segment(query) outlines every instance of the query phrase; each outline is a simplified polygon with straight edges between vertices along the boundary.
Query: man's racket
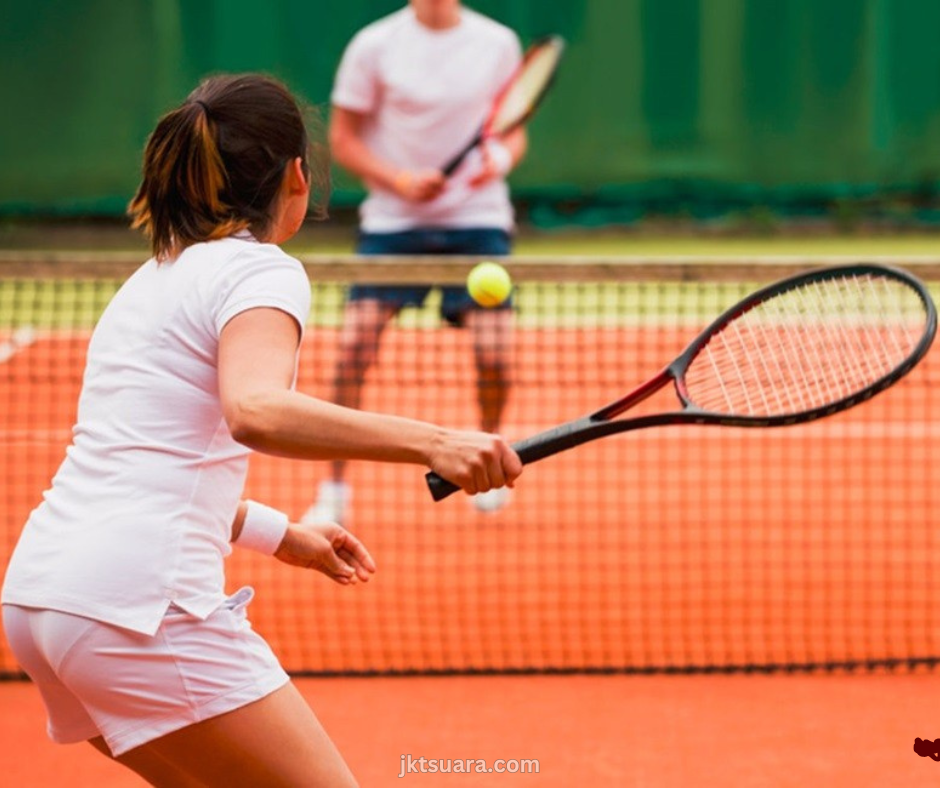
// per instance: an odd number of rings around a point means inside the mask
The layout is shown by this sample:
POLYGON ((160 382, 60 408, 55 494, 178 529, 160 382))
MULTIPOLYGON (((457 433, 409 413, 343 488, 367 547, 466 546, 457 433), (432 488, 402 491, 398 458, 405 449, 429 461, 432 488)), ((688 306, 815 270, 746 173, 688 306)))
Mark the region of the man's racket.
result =
MULTIPOLYGON (((674 424, 708 424, 743 427, 770 427, 804 423, 854 407, 901 380, 925 356, 937 330, 937 310, 924 284, 905 271, 868 264, 812 270, 758 290, 722 314, 661 372, 626 396, 585 417, 555 427, 513 445, 525 465, 598 438, 650 426, 674 424), (669 384, 673 382, 681 409, 619 420, 614 419, 669 384)), ((426 475, 433 498, 438 501, 460 489, 432 472, 426 475)))
POLYGON ((564 49, 564 40, 557 36, 550 36, 538 40, 529 47, 516 71, 501 90, 494 101, 487 118, 481 128, 469 143, 442 168, 442 173, 448 177, 455 171, 469 152, 487 139, 504 135, 529 119, 546 93, 551 84, 564 49))

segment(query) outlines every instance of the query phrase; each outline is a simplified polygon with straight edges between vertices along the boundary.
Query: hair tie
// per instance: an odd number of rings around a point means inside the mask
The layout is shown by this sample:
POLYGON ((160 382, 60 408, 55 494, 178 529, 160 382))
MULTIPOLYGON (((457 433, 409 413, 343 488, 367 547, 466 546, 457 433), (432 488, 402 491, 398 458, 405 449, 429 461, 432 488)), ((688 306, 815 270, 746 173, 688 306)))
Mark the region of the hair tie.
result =
POLYGON ((194 103, 200 106, 204 111, 207 117, 210 116, 210 109, 208 105, 204 102, 200 100, 194 100, 194 103))

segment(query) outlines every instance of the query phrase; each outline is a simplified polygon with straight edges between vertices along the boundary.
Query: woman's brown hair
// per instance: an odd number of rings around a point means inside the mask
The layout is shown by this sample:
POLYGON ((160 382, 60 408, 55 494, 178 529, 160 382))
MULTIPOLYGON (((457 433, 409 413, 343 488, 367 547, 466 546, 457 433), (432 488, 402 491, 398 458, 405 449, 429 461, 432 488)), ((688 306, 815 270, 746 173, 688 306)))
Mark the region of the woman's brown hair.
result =
POLYGON ((314 195, 314 214, 323 217, 329 189, 329 158, 319 133, 312 139, 307 124, 319 131, 319 122, 312 109, 302 110, 292 93, 279 81, 261 74, 212 76, 192 92, 184 104, 162 117, 148 140, 144 153, 142 182, 128 209, 133 228, 143 228, 157 260, 172 259, 192 243, 222 238, 245 229, 262 238, 271 224, 276 199, 287 164, 300 156, 314 195))

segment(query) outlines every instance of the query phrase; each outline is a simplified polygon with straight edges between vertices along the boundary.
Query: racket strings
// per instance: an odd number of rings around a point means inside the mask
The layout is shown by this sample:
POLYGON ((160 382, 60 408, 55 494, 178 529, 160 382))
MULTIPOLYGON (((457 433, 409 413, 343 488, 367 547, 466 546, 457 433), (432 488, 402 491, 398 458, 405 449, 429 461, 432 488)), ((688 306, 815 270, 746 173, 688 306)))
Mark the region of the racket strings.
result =
POLYGON ((562 46, 559 41, 551 40, 533 51, 523 64, 518 73, 506 90, 493 117, 491 131, 497 134, 502 133, 512 128, 528 115, 548 86, 555 71, 562 54, 562 46))
POLYGON ((859 274, 814 281, 773 296, 732 319, 708 340, 686 371, 685 382, 690 400, 697 406, 715 413, 751 416, 783 416, 821 408, 857 394, 888 375, 912 355, 927 327, 928 313, 918 293, 902 281, 873 274, 859 274))

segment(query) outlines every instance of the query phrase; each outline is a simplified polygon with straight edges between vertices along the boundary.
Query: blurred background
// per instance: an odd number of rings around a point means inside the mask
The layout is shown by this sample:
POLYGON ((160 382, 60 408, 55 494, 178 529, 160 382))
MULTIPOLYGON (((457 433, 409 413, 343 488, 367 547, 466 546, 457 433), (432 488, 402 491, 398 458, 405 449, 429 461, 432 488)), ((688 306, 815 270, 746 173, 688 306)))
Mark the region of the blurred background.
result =
MULTIPOLYGON (((940 53, 933 40, 940 23, 939 4, 912 0, 479 0, 469 5, 513 27, 525 44, 543 33, 561 33, 570 43, 556 86, 531 128, 530 154, 511 178, 522 226, 540 229, 613 227, 638 229, 660 220, 689 224, 704 232, 765 233, 794 228, 835 231, 933 229, 940 221, 937 191, 940 180, 940 53)), ((0 216, 10 218, 120 217, 136 185, 143 142, 157 117, 181 101, 205 74, 256 69, 276 75, 325 112, 341 49, 361 26, 402 6, 397 0, 202 0, 109 0, 8 2, 0 8, 0 216)), ((357 184, 337 171, 333 205, 334 221, 342 221, 362 196, 357 184)))

